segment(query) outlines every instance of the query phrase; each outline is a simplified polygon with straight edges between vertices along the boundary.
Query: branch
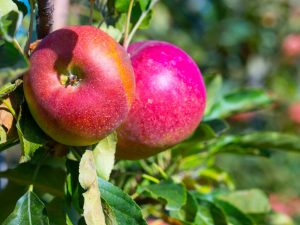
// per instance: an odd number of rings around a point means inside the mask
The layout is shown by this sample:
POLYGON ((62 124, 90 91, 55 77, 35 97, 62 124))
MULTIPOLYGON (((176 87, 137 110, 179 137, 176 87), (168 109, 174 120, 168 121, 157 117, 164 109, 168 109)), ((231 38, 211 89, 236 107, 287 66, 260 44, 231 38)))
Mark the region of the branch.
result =
POLYGON ((134 26, 128 37, 124 43, 123 45, 126 50, 127 50, 128 47, 134 35, 143 21, 146 17, 147 15, 156 4, 157 2, 158 4, 159 0, 152 0, 149 6, 146 11, 143 12, 137 22, 134 26))
POLYGON ((128 10, 126 22, 125 27, 124 40, 123 45, 125 48, 126 50, 127 46, 127 41, 129 33, 130 25, 131 15, 133 6, 134 0, 130 0, 130 2, 128 10))
POLYGON ((54 6, 53 0, 37 0, 38 7, 37 20, 37 33, 38 39, 42 39, 52 31, 53 22, 53 18, 54 6))
POLYGON ((29 0, 30 4, 30 23, 28 33, 28 37, 25 47, 24 53, 28 56, 28 54, 32 37, 33 28, 33 24, 35 11, 35 6, 33 1, 31 0, 29 0))

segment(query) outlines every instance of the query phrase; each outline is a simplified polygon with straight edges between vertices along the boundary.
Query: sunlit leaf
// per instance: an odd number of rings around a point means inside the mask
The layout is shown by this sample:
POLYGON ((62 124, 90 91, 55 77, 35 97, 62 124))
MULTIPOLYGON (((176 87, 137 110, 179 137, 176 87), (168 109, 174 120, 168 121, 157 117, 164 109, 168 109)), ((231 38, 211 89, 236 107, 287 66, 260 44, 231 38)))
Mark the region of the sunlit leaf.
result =
POLYGON ((141 191, 145 191, 148 194, 153 198, 157 199, 161 199, 165 201, 166 203, 166 209, 169 210, 180 210, 180 209, 186 202, 186 192, 185 188, 182 184, 178 184, 171 181, 162 181, 158 184, 155 184, 149 185, 145 187, 142 187, 141 191))
POLYGON ((125 193, 122 190, 108 182, 100 178, 98 178, 99 188, 101 193, 101 197, 104 202, 109 206, 118 225, 128 224, 133 225, 147 225, 146 221, 144 220, 142 215, 141 210, 137 204, 125 193))
POLYGON ((117 137, 115 133, 113 133, 103 139, 94 147, 93 152, 94 156, 97 175, 106 180, 108 180, 111 172, 113 168, 114 164, 116 147, 117 141, 117 137))

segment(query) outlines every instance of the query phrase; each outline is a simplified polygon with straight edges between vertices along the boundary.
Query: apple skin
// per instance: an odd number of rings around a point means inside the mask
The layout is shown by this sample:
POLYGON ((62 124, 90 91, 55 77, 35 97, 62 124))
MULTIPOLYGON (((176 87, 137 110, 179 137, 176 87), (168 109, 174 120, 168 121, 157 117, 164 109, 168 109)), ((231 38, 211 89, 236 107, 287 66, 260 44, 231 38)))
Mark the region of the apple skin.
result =
POLYGON ((43 131, 56 141, 63 144, 73 146, 84 146, 94 144, 116 129, 126 117, 128 113, 134 97, 135 89, 135 83, 133 69, 128 55, 122 47, 103 31, 91 26, 71 26, 53 32, 43 39, 31 55, 30 58, 31 67, 28 73, 24 77, 24 93, 30 110, 34 118, 43 131), (64 85, 61 81, 61 75, 65 75, 71 73, 80 78, 79 84, 75 85, 64 85))
POLYGON ((129 46, 128 52, 130 53, 131 59, 135 74, 136 86, 136 95, 130 111, 125 121, 117 130, 118 136, 118 140, 116 156, 120 159, 128 159, 132 160, 144 158, 151 156, 169 148, 189 137, 197 127, 201 120, 205 109, 206 99, 206 91, 203 79, 201 73, 196 64, 190 56, 176 46, 166 42, 158 41, 145 41, 135 43, 129 46))

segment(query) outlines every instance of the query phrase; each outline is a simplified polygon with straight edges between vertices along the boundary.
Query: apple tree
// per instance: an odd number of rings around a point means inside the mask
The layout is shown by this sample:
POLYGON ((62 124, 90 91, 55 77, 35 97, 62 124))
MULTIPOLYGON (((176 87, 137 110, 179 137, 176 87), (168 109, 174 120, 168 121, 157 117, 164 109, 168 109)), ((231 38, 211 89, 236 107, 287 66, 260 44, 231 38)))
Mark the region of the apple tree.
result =
POLYGON ((62 28, 64 32, 52 30, 54 10, 56 6, 52 0, 29 0, 29 9, 23 2, 15 0, 0 0, 0 96, 1 100, 0 117, 0 152, 8 152, 17 147, 22 152, 16 166, 0 172, 0 177, 8 181, 4 187, 0 186, 0 223, 8 225, 38 224, 73 225, 137 225, 154 224, 152 219, 160 219, 161 224, 210 225, 234 225, 277 224, 279 215, 272 211, 267 195, 261 190, 256 188, 238 190, 232 176, 217 165, 217 156, 227 154, 235 154, 237 158, 245 155, 257 157, 270 157, 274 151, 300 151, 300 141, 297 135, 270 130, 237 130, 234 124, 227 122, 235 116, 264 109, 271 109, 279 101, 261 88, 226 89, 223 76, 217 73, 203 73, 203 81, 199 70, 191 57, 175 46, 160 42, 137 42, 134 48, 131 43, 140 29, 147 29, 159 0, 100 0, 80 1, 76 3, 84 16, 77 20, 76 28, 62 28), (107 74, 101 78, 100 86, 86 85, 85 98, 73 97, 63 102, 61 96, 43 95, 46 90, 55 89, 50 86, 53 79, 48 74, 47 68, 64 68, 58 80, 63 86, 62 90, 71 92, 83 83, 89 70, 107 74), (163 103, 140 115, 130 115, 131 110, 153 104, 153 100, 147 95, 151 90, 166 85, 173 89, 172 97, 156 94, 158 99, 164 99, 163 103), (136 69, 143 60, 154 62, 162 50, 143 53, 143 57, 135 58, 135 53, 157 44, 161 48, 168 46, 161 64, 150 65, 136 69), (170 78, 170 70, 180 71, 189 78, 190 88, 184 89, 182 80, 170 78), (166 68, 171 68, 164 73, 150 86, 144 87, 147 81, 143 79, 156 73, 156 69, 162 72, 166 68), (96 135, 88 129, 101 126, 99 121, 107 121, 102 125, 110 128, 96 135), (94 101, 100 90, 110 92, 101 103, 94 101), (37 97, 40 103, 46 102, 49 96, 56 103, 47 108, 34 102, 37 97), (76 65, 71 68, 62 66, 72 58, 76 58, 76 65), (137 120, 146 125, 139 129, 130 130, 137 120), (77 59, 86 54, 95 56, 84 62, 77 59), (57 110, 61 105, 63 109, 54 117, 48 112, 57 110), (123 137, 137 131, 136 140, 123 137), (51 56, 51 49, 57 53, 54 67, 51 56), (120 76, 116 83, 108 82, 110 78, 120 76), (160 128, 172 123, 172 131, 160 128), (101 66, 93 68, 91 61, 100 62, 101 66), (106 107, 111 108, 108 112, 97 114, 106 107), (134 96, 139 96, 139 105, 134 103, 134 96), (34 90, 44 84, 37 96, 34 90), (137 143, 146 136, 148 142, 137 143), (149 128, 156 124, 155 130, 143 130, 149 128), (83 25, 90 25, 87 29, 80 30, 83 25), (183 125, 192 124, 186 131, 183 125), (99 34, 103 39, 96 43, 99 34), (146 95, 147 101, 140 100, 146 95), (183 59, 189 62, 180 64, 183 59), (199 88, 197 82, 204 85, 199 88), (170 107, 164 112, 163 107, 170 107), (193 118, 192 113, 199 113, 193 118), (133 82, 134 73, 137 80, 133 82), (152 141, 153 136, 158 143, 152 141), (60 32, 59 38, 54 37, 60 32), (190 78, 195 73, 195 79, 190 78))

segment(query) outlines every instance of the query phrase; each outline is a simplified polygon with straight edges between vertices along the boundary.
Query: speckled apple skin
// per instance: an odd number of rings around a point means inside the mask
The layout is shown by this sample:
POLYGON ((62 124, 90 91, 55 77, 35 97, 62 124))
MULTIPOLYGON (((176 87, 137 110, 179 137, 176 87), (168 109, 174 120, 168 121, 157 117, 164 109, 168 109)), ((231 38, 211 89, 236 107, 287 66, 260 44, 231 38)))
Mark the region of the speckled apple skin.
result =
POLYGON ((196 64, 191 57, 182 50, 171 44, 160 41, 146 41, 134 43, 127 49, 131 56, 132 64, 134 69, 136 82, 136 95, 130 111, 126 120, 117 130, 118 134, 117 157, 121 159, 137 159, 146 158, 177 144, 190 136, 197 127, 200 122, 204 112, 206 101, 206 91, 203 79, 201 73, 196 64))
POLYGON ((24 77, 24 90, 26 99, 30 110, 34 118, 43 131, 55 140, 63 144, 73 146, 84 146, 96 143, 117 128, 126 117, 133 99, 135 91, 135 86, 134 75, 130 60, 128 55, 124 49, 108 35, 100 30, 91 26, 71 26, 53 32, 46 37, 42 41, 34 51, 30 58, 31 67, 28 73, 24 77), (78 86, 66 86, 61 84, 59 77, 72 67, 76 67, 80 72, 81 80, 78 86))

